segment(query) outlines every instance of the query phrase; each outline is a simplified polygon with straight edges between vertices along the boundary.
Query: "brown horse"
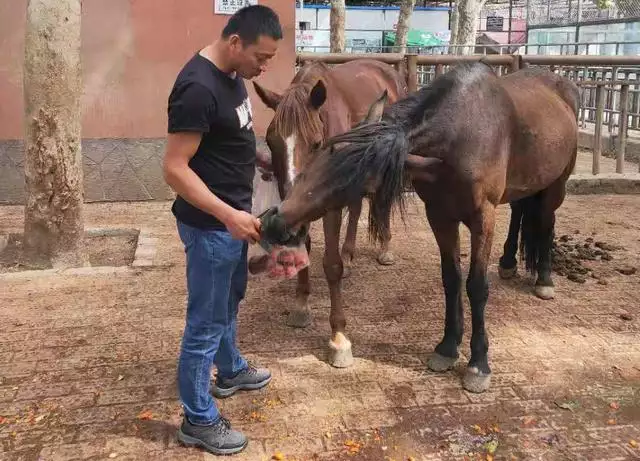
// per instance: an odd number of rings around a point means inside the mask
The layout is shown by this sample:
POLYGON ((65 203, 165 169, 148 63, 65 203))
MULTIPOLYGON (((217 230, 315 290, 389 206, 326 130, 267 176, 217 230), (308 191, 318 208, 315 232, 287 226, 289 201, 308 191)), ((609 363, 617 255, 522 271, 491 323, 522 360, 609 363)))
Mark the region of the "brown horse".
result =
MULTIPOLYGON (((375 60, 360 59, 330 68, 322 63, 312 63, 305 66, 297 73, 289 87, 283 95, 276 94, 254 83, 257 94, 267 106, 276 112, 267 130, 266 140, 271 152, 271 164, 283 200, 295 181, 297 172, 306 167, 312 158, 310 153, 330 137, 343 133, 365 118, 368 109, 383 91, 387 91, 390 103, 406 96, 406 84, 400 75, 393 67, 375 60)), ((340 279, 335 268, 335 259, 340 255, 345 268, 350 267, 354 256, 356 232, 363 199, 359 197, 348 204, 349 218, 345 240, 339 255, 339 242, 341 211, 330 211, 324 218, 325 252, 324 267, 331 294, 332 318, 341 310, 340 279)), ((311 318, 307 303, 310 290, 308 269, 298 274, 297 299, 297 308, 289 314, 288 325, 302 327, 310 324, 311 318)), ((385 265, 393 264, 393 256, 389 249, 390 233, 382 238, 381 250, 377 258, 379 263, 385 265)), ((306 247, 310 250, 310 240, 306 247)))
MULTIPOLYGON (((302 222, 312 221, 366 193, 373 194, 370 210, 370 232, 377 238, 386 233, 389 214, 394 204, 402 208, 406 180, 411 180, 418 195, 426 204, 426 214, 439 246, 446 307, 444 335, 428 364, 433 371, 444 371, 454 367, 463 335, 462 277, 460 265, 459 222, 471 229, 471 260, 466 286, 472 314, 471 355, 463 382, 466 389, 479 393, 489 388, 491 372, 487 356, 488 340, 485 329, 484 312, 489 292, 487 269, 494 233, 496 206, 511 202, 513 209, 511 230, 501 261, 502 273, 514 268, 518 230, 522 226, 522 248, 529 271, 537 272, 536 290, 546 298, 552 296, 550 254, 555 222, 555 210, 564 202, 566 182, 575 164, 577 149, 577 115, 579 96, 577 87, 570 81, 544 70, 525 69, 500 78, 484 63, 459 65, 421 90, 383 110, 384 96, 374 104, 365 123, 327 141, 323 151, 299 176, 291 191, 271 219, 271 227, 290 232, 302 222)), ((334 319, 342 328, 333 335, 344 337, 345 318, 334 319)))

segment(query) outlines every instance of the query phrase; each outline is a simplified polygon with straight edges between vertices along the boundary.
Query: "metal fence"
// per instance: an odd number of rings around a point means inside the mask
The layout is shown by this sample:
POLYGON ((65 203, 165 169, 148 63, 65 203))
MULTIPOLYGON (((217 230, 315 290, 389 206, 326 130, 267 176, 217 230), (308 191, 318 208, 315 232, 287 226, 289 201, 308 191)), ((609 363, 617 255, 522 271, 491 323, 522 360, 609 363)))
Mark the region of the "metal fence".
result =
POLYGON ((581 105, 579 115, 580 126, 584 128, 593 126, 594 132, 592 174, 600 174, 600 160, 603 150, 603 129, 607 129, 611 140, 615 138, 616 172, 624 173, 626 149, 630 131, 640 135, 640 56, 580 56, 576 55, 562 56, 527 55, 470 55, 466 56, 446 55, 421 55, 390 53, 338 54, 298 53, 298 65, 313 61, 320 61, 330 65, 363 58, 374 59, 393 65, 406 77, 409 90, 416 91, 421 87, 428 84, 437 76, 447 71, 449 67, 463 61, 477 61, 481 59, 493 66, 497 73, 502 74, 515 71, 525 66, 543 66, 576 82, 581 89, 581 105))
MULTIPOLYGON (((573 42, 540 44, 536 43, 516 43, 461 45, 439 45, 419 47, 411 46, 406 48, 408 53, 422 55, 461 54, 467 52, 484 55, 503 54, 567 55, 585 55, 589 56, 600 55, 614 55, 621 56, 625 55, 625 47, 633 45, 640 46, 640 41, 600 41, 598 42, 573 42)), ((368 53, 399 53, 401 48, 393 46, 351 46, 345 48, 345 53, 357 54, 368 53)), ((317 46, 297 46, 298 53, 326 53, 330 51, 329 47, 317 46)))

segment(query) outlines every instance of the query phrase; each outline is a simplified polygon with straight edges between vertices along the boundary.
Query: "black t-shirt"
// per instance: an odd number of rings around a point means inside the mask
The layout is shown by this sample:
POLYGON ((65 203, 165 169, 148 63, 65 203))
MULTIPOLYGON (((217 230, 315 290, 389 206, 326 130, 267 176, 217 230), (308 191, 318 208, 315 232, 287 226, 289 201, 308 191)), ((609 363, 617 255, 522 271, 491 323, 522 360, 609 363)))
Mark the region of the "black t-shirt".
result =
MULTIPOLYGON (((200 132, 204 135, 197 151, 188 164, 215 195, 235 209, 251 212, 256 153, 256 145, 250 101, 243 79, 237 75, 233 78, 220 70, 208 59, 196 54, 183 68, 177 78, 168 100, 168 132, 200 132)), ((190 226, 205 229, 224 229, 224 225, 213 216, 193 206, 178 195, 171 209, 178 220, 190 226)))

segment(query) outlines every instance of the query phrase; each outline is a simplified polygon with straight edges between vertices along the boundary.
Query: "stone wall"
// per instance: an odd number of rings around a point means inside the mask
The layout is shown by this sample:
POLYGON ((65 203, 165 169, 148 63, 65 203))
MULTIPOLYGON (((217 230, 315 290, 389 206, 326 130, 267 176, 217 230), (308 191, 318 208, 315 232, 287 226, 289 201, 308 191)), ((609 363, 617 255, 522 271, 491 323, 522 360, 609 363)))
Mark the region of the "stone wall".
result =
MULTIPOLYGON (((162 170, 162 160, 164 152, 165 138, 152 138, 148 139, 85 139, 82 144, 83 156, 85 201, 89 202, 104 201, 124 201, 166 200, 174 198, 174 193, 165 183, 162 170)), ((11 141, 0 141, 0 204, 23 204, 25 196, 24 191, 24 152, 22 140, 11 141)), ((266 145, 262 139, 258 139, 258 148, 265 149, 266 145)))

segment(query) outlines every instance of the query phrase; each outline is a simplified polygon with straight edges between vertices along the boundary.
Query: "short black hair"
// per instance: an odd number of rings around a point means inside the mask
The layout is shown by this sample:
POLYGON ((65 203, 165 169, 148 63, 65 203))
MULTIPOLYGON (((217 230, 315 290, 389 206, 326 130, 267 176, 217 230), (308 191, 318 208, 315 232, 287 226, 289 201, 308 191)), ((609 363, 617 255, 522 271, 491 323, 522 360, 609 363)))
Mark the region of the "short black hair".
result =
POLYGON ((237 34, 245 45, 254 44, 260 36, 267 36, 275 40, 280 40, 283 36, 281 27, 278 15, 270 8, 263 5, 250 5, 240 9, 230 18, 221 35, 225 39, 234 34, 237 34))

